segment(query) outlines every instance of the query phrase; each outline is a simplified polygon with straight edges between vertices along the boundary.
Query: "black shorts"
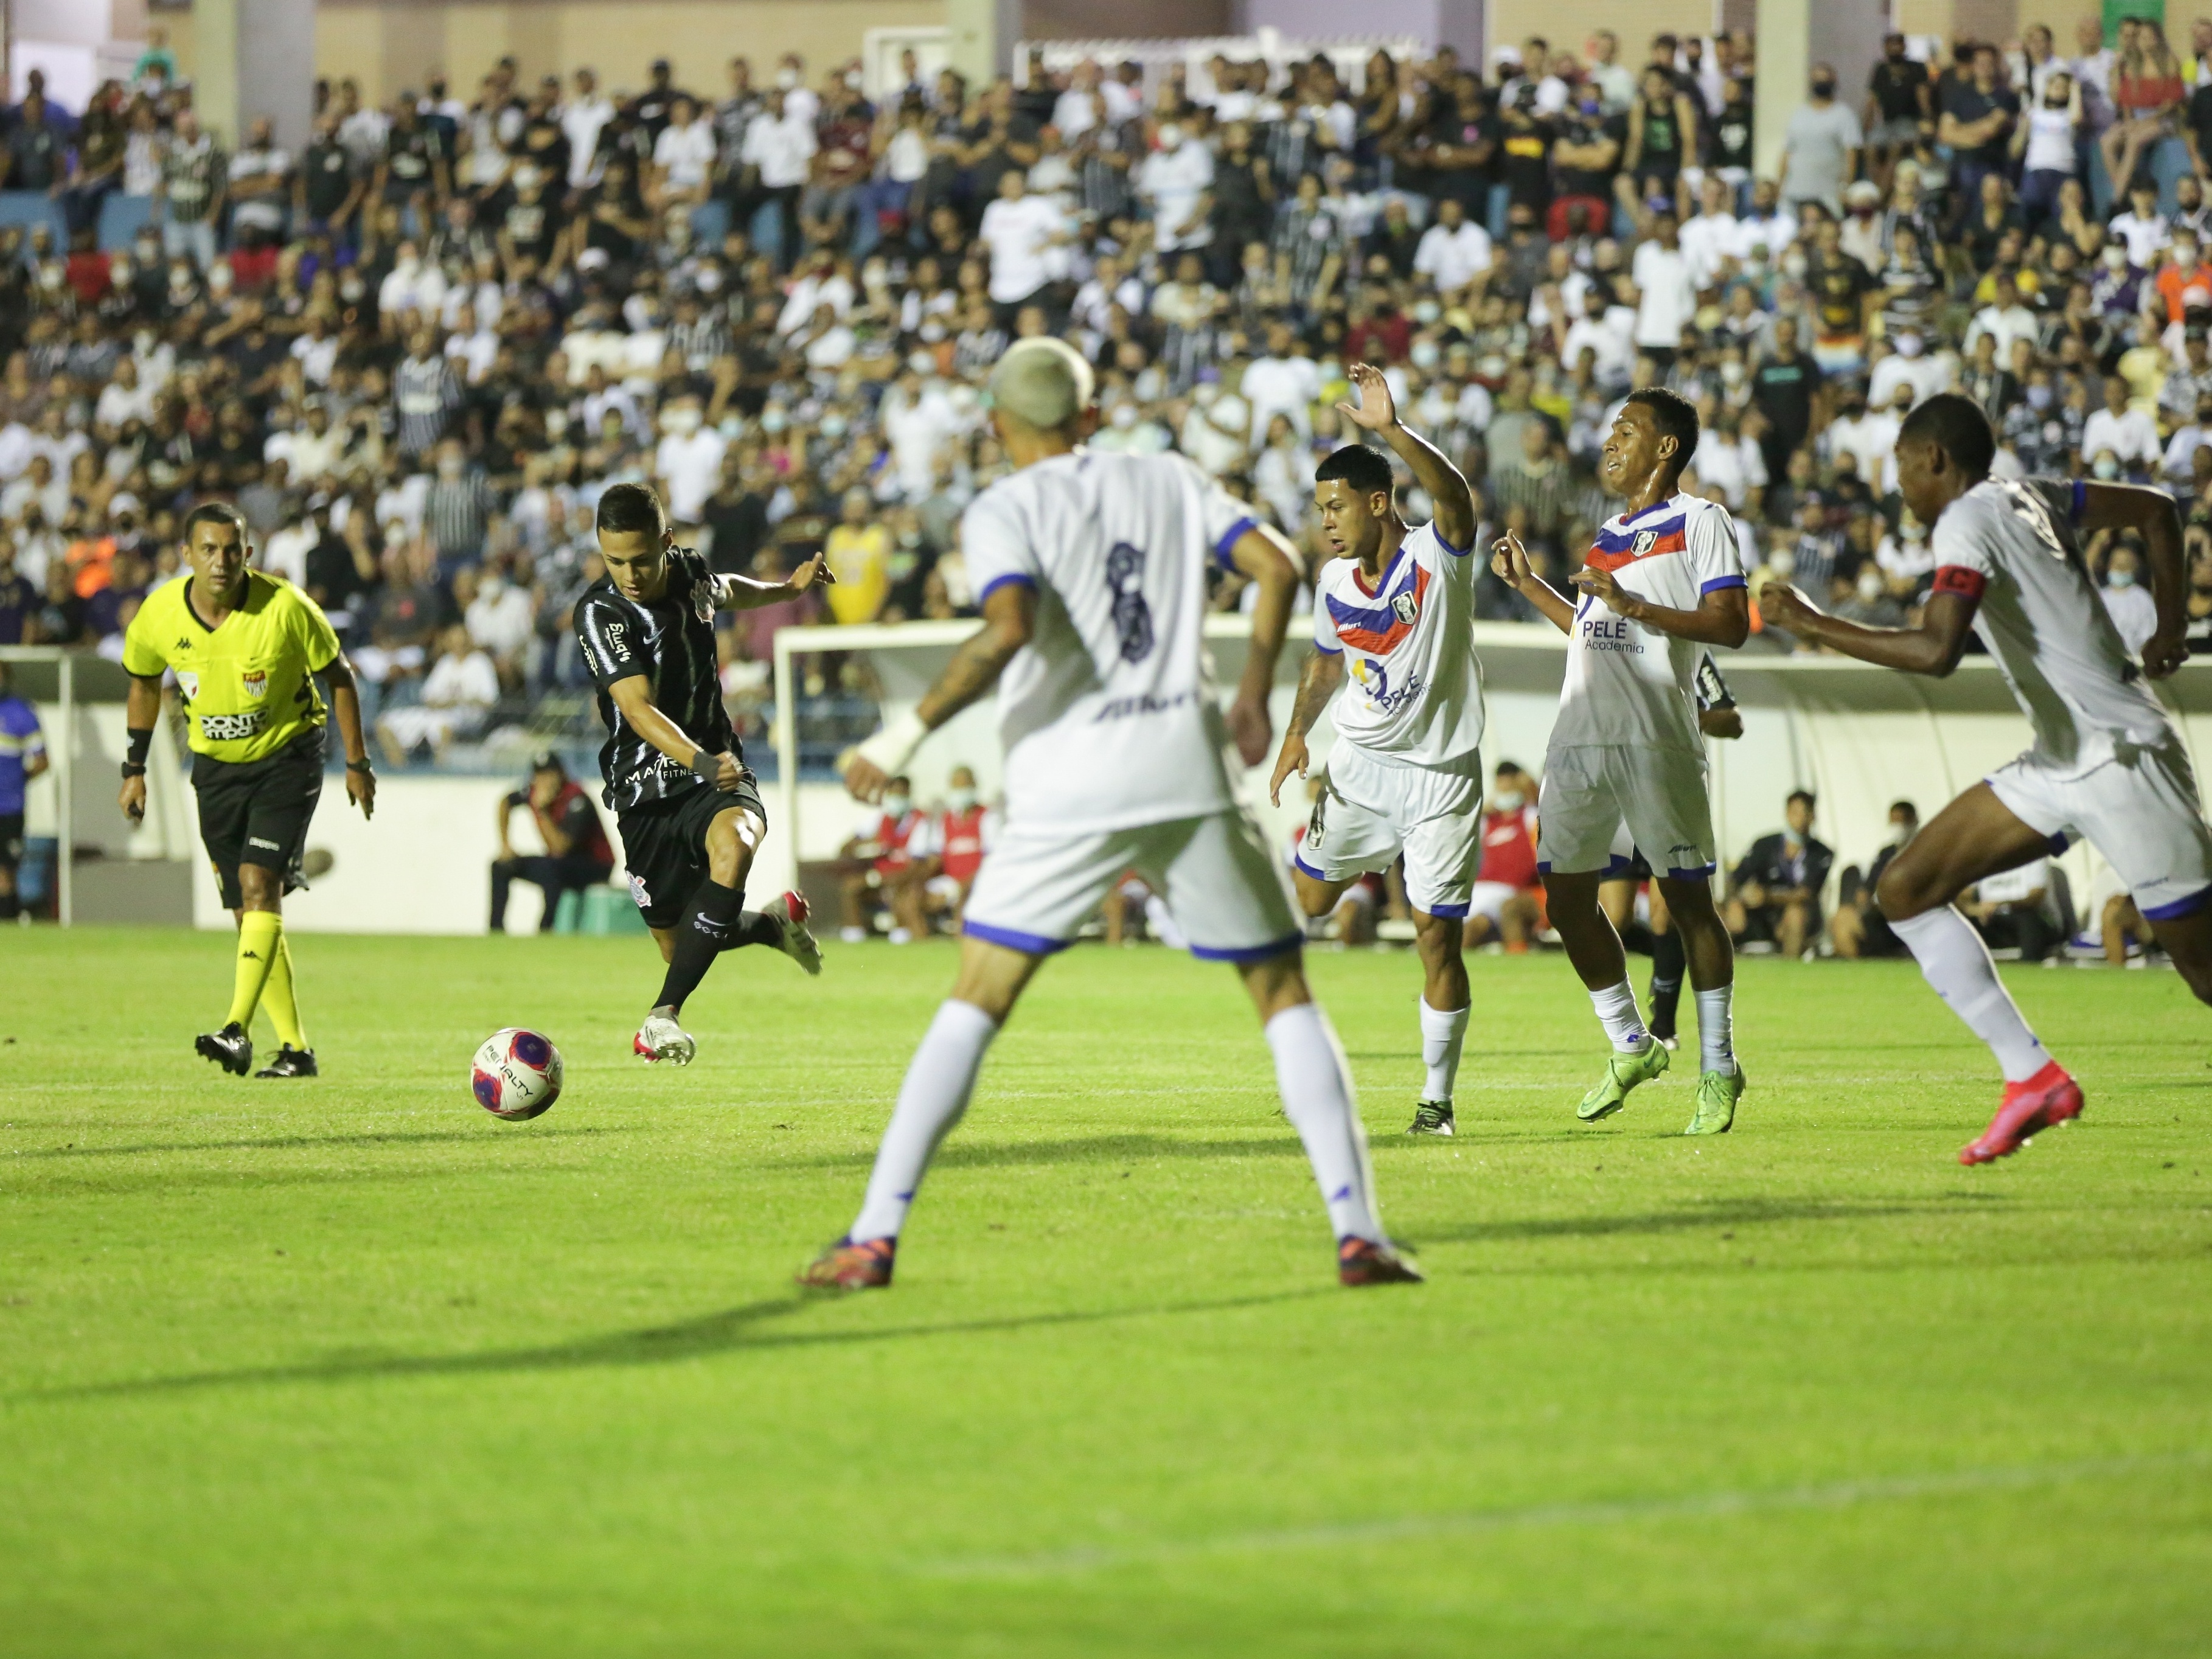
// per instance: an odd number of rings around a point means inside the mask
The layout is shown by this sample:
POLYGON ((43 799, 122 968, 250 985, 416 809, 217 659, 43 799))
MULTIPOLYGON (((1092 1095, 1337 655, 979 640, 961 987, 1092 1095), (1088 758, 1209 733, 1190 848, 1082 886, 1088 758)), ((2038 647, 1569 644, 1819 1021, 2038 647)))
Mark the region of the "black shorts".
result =
POLYGON ((752 774, 746 772, 733 792, 696 787, 676 797, 618 811, 617 819, 632 896, 650 928, 672 928, 680 922, 696 891, 708 876, 706 835, 716 817, 735 807, 751 811, 765 824, 767 816, 752 774))
POLYGON ((25 845, 25 814, 18 812, 0 813, 0 870, 12 874, 21 864, 25 845))
POLYGON ((324 781, 324 733, 317 727, 274 754, 251 763, 228 763, 195 754, 191 775, 197 798, 202 841, 217 876, 225 908, 238 909, 243 903, 238 866, 250 863, 281 872, 286 894, 304 885, 300 872, 307 833, 324 781))

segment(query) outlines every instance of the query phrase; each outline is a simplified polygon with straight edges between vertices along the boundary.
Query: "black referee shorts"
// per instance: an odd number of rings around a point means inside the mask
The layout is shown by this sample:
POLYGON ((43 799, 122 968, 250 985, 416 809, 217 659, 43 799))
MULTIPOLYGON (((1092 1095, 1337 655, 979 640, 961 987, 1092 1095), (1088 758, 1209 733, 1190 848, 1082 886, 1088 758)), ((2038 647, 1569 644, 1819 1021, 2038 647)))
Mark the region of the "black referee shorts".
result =
POLYGON ((317 727, 275 753, 252 763, 228 763, 195 754, 191 777, 196 793, 202 841, 217 876, 225 908, 238 909, 243 903, 238 866, 250 863, 281 872, 286 894, 304 885, 300 872, 307 830, 318 803, 324 780, 324 732, 317 727))
POLYGON ((676 927, 709 871, 705 837, 716 817, 734 808, 750 811, 766 823, 767 816, 752 774, 746 772, 733 792, 698 786, 671 799, 647 803, 617 813, 631 893, 649 927, 662 929, 676 927))

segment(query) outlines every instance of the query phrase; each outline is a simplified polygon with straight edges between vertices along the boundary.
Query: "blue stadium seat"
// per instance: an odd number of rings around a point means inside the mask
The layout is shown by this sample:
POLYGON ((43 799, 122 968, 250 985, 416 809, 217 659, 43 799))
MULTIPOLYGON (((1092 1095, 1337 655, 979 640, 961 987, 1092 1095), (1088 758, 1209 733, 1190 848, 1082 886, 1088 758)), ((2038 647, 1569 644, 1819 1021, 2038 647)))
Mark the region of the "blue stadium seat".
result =
POLYGON ((117 191, 104 199, 99 230, 99 243, 103 251, 114 252, 128 249, 140 228, 154 221, 155 198, 129 195, 117 191))
POLYGON ((57 251, 67 248, 67 223, 58 203, 41 191, 0 191, 0 227, 20 226, 27 229, 43 223, 50 228, 57 251))
POLYGON ((711 198, 692 210, 691 220, 694 234, 702 246, 718 250, 729 228, 730 211, 728 202, 719 198, 711 198))

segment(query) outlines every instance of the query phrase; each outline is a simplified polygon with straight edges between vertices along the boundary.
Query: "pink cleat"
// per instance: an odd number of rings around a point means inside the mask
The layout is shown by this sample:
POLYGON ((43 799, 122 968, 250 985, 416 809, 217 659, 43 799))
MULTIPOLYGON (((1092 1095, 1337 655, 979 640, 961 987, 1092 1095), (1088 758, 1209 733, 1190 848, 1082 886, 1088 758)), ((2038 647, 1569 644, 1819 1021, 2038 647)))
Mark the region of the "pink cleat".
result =
POLYGON ((1960 1162, 1969 1166, 1990 1162, 2014 1152, 2039 1131, 2078 1118, 2085 1106, 2080 1085, 2054 1060, 2027 1081, 2007 1084, 2000 1109, 1981 1136, 1959 1152, 1960 1162))

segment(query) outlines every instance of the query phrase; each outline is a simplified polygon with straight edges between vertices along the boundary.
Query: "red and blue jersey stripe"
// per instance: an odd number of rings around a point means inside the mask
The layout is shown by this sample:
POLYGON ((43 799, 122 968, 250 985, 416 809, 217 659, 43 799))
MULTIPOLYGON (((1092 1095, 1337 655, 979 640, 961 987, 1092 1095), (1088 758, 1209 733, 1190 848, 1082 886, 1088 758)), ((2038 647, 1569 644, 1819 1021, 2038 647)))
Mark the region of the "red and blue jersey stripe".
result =
POLYGON ((1341 646, 1370 656, 1386 656, 1408 638, 1416 621, 1401 619, 1394 607, 1397 597, 1410 593, 1416 620, 1425 599, 1431 572, 1416 561, 1407 559, 1404 574, 1394 583, 1387 580, 1374 607, 1356 605, 1331 593, 1323 599, 1341 646))
POLYGON ((1592 568, 1612 571, 1641 560, 1686 551, 1686 513, 1678 510, 1670 515, 1660 516, 1633 524, 1613 522, 1601 527, 1586 562, 1592 568), (1653 539, 1639 548, 1638 543, 1647 535, 1653 539))

